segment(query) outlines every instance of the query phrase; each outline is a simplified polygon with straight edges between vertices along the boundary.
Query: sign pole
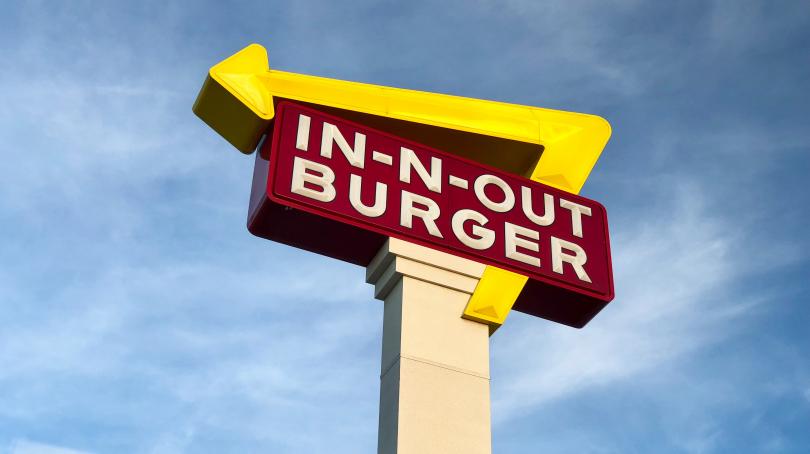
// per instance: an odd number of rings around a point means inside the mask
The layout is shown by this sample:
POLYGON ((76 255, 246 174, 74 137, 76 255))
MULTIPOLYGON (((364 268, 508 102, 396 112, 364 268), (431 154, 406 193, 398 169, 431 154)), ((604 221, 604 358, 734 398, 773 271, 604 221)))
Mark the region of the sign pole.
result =
POLYGON ((384 302, 378 454, 491 454, 489 335, 502 325, 511 309, 577 328, 583 327, 615 297, 606 210, 600 203, 577 195, 611 135, 610 123, 598 116, 288 73, 269 68, 266 49, 253 43, 210 69, 192 111, 240 151, 250 154, 258 147, 248 218, 248 230, 254 235, 365 267, 367 282, 375 285, 375 297, 384 302))
POLYGON ((384 301, 384 316, 382 349, 378 454, 491 454, 489 349, 489 325, 461 318, 462 314, 485 268, 482 264, 391 237, 367 267, 367 282, 375 285, 375 297, 384 301))

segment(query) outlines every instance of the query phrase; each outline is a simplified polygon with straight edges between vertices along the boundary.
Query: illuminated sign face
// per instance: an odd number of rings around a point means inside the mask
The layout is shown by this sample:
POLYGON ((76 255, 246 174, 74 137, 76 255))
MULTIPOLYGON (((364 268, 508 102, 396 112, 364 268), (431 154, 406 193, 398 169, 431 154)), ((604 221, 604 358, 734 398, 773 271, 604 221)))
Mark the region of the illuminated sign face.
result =
POLYGON ((412 142, 287 101, 278 105, 271 138, 266 139, 257 160, 248 226, 254 234, 364 266, 368 264, 388 236, 397 237, 527 276, 530 280, 515 309, 576 326, 583 324, 614 297, 605 208, 597 202, 412 142), (562 312, 553 306, 566 305, 562 312), (533 302, 532 298, 551 299, 533 302))

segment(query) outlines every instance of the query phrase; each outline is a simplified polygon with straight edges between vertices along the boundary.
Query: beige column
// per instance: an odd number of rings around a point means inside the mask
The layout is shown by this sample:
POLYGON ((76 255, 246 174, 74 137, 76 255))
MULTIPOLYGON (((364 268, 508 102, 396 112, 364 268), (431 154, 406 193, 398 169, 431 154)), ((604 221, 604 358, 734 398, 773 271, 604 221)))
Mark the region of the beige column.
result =
POLYGON ((375 297, 384 301, 384 314, 378 447, 378 454, 491 454, 491 445, 489 353, 489 329, 487 325, 464 319, 461 315, 484 270, 484 265, 400 240, 391 238, 367 268, 367 282, 375 285, 375 297))

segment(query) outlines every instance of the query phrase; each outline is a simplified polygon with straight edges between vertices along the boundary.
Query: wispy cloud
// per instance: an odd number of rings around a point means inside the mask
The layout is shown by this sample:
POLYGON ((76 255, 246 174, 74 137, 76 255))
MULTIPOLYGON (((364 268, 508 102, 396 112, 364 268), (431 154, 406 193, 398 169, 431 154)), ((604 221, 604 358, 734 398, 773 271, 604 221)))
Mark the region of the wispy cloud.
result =
POLYGON ((495 416, 504 421, 517 417, 549 400, 558 399, 589 388, 621 381, 629 384, 633 377, 657 368, 661 363, 676 361, 684 354, 730 335, 736 319, 746 315, 758 301, 730 300, 724 290, 743 273, 733 247, 741 239, 728 236, 728 223, 713 216, 698 188, 685 186, 681 191, 657 191, 656 196, 667 198, 674 206, 640 221, 614 220, 614 259, 617 300, 584 329, 579 331, 518 317, 509 320, 510 329, 495 340, 494 362, 505 375, 496 378, 495 416))
POLYGON ((60 446, 36 442, 23 439, 21 440, 16 440, 9 446, 8 454, 84 454, 86 451, 75 450, 60 446))

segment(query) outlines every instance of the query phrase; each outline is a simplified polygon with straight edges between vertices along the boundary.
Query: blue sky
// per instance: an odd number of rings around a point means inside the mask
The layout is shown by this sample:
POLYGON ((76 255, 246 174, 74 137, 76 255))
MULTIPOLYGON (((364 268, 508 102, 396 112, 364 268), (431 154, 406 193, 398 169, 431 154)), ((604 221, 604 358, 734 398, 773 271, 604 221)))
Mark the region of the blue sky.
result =
POLYGON ((612 122, 613 136, 582 192, 608 207, 618 296, 589 326, 579 331, 514 312, 491 340, 494 453, 810 453, 810 280, 807 176, 810 171, 810 3, 803 1, 684 1, 680 2, 479 0, 431 2, 11 2, 0 16, 0 143, 4 158, 0 176, 0 454, 243 452, 375 452, 382 304, 373 299, 362 269, 251 237, 245 227, 252 159, 239 154, 193 115, 190 108, 209 67, 252 41, 267 46, 272 67, 316 75, 598 114, 612 122))

